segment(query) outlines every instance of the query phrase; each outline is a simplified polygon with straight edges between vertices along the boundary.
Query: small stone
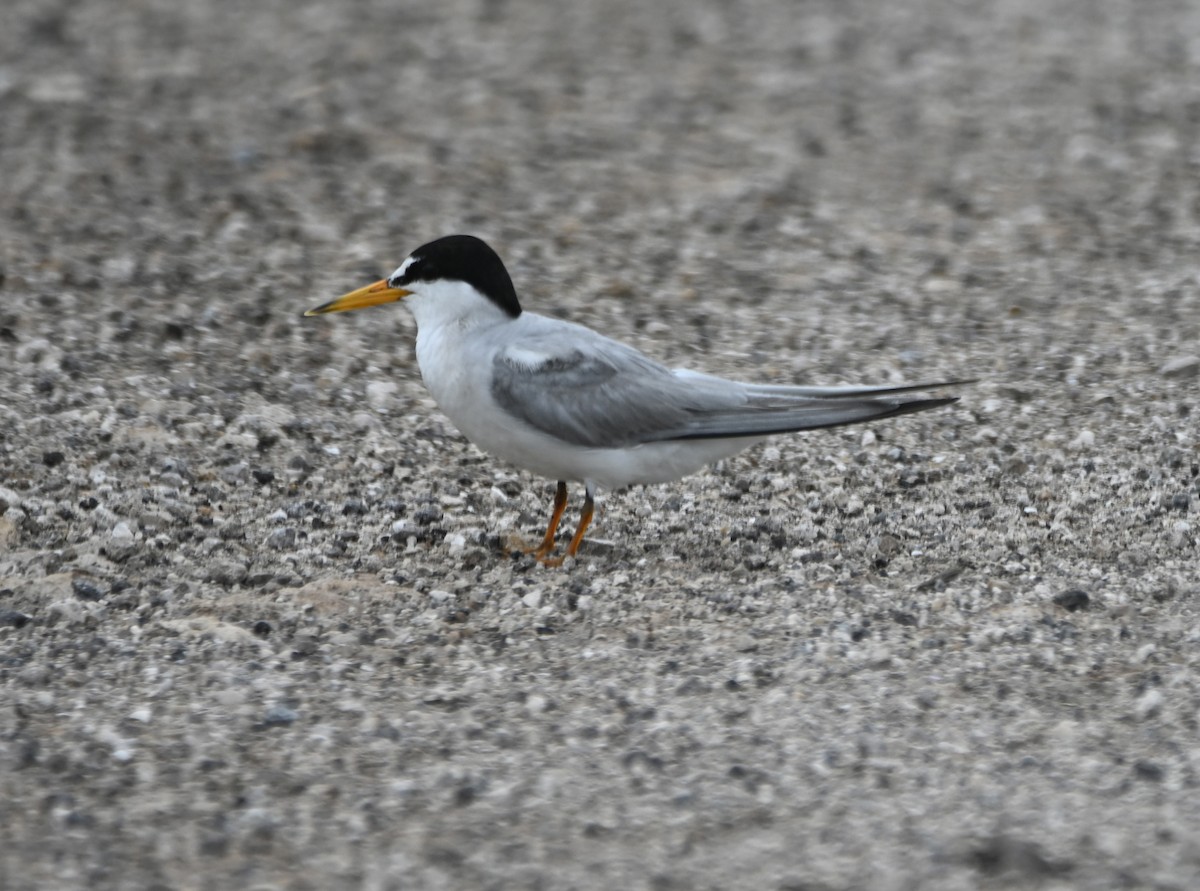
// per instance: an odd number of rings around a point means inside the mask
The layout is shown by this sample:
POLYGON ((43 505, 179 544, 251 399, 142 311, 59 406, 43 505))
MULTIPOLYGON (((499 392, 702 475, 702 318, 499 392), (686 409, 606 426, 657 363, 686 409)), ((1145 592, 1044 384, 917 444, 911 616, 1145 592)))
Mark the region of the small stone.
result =
POLYGON ((1200 376, 1200 356, 1190 355, 1174 357, 1163 364, 1159 370, 1159 374, 1165 377, 1177 379, 1190 379, 1200 376))
POLYGON ((0 487, 0 515, 4 514, 8 509, 12 508, 19 507, 22 502, 21 496, 13 490, 5 487, 0 487))
POLYGON ((1145 759, 1140 759, 1134 763, 1134 774, 1139 779, 1154 782, 1161 782, 1165 777, 1165 771, 1163 767, 1156 763, 1145 759))
POLYGON ((361 498, 349 498, 344 502, 342 510, 343 515, 354 515, 361 516, 367 514, 367 505, 361 498))
POLYGON ((252 632, 256 637, 265 638, 269 636, 273 629, 270 623, 264 620, 260 620, 255 622, 252 628, 252 632))
POLYGON ((229 587, 239 584, 245 580, 248 574, 248 567, 244 564, 236 561, 218 560, 209 566, 206 579, 224 587, 229 587))
POLYGON ((398 389, 397 384, 391 381, 374 381, 367 384, 366 389, 366 399, 371 408, 378 412, 388 411, 394 404, 394 396, 398 389))
POLYGON ((540 589, 526 593, 522 598, 524 605, 532 609, 537 609, 542 604, 543 595, 540 589))
POLYGON ((81 600, 94 602, 102 599, 104 595, 101 589, 94 581, 84 578, 77 578, 72 581, 72 590, 76 598, 81 600))
POLYGON ((286 527, 273 531, 267 538, 266 543, 268 547, 278 550, 288 550, 294 548, 297 537, 297 530, 293 527, 286 527))
POLYGON ((1088 429, 1083 429, 1077 435, 1069 444, 1069 448, 1078 451, 1084 451, 1092 449, 1095 444, 1095 436, 1094 432, 1088 429))
POLYGON ((308 460, 302 455, 293 455, 288 462, 288 468, 296 474, 306 474, 312 471, 312 466, 308 460))
POLYGON ((441 510, 435 506, 428 506, 415 511, 412 518, 419 524, 425 526, 441 521, 443 515, 441 510))
POLYGON ((1156 716, 1161 712, 1164 701, 1162 693, 1156 688, 1150 688, 1137 699, 1134 708, 1135 717, 1139 720, 1144 720, 1156 716))
POLYGON ((362 434, 374 429, 379 426, 379 422, 377 418, 369 412, 360 410, 353 413, 350 419, 351 428, 355 433, 362 434))
MULTIPOLYGON (((14 546, 20 536, 20 531, 15 519, 6 514, 5 516, 0 516, 0 548, 6 548, 14 546)), ((9 510, 14 513, 19 512, 14 508, 9 510)))
POLYGON ((19 629, 22 628, 31 621, 31 617, 16 610, 5 608, 0 608, 0 627, 6 626, 19 629))
POLYGON ((1022 475, 1028 472, 1029 468, 1028 464, 1022 459, 1018 457, 1014 457, 1006 461, 1003 468, 1006 474, 1017 476, 1022 475))
POLYGON ((301 631, 296 634, 292 649, 292 654, 294 658, 300 658, 314 655, 319 650, 319 641, 316 632, 310 631, 301 631))
POLYGON ((267 485, 275 481, 275 475, 272 470, 259 468, 252 471, 252 476, 259 485, 267 485))
POLYGON ((51 468, 55 467, 61 464, 65 461, 65 456, 63 452, 55 450, 56 451, 47 451, 43 453, 42 460, 44 465, 51 468))
POLYGON ((249 468, 247 464, 243 462, 238 462, 220 470, 219 475, 221 480, 228 485, 233 486, 237 486, 248 481, 250 474, 249 468))
POLYGON ((285 706, 277 704, 268 709, 264 716, 263 721, 264 726, 270 727, 289 726, 297 720, 298 716, 297 712, 285 706))
POLYGON ((1069 612, 1074 612, 1088 607, 1090 603, 1090 596, 1085 592, 1078 589, 1073 589, 1056 595, 1053 599, 1053 602, 1069 612))

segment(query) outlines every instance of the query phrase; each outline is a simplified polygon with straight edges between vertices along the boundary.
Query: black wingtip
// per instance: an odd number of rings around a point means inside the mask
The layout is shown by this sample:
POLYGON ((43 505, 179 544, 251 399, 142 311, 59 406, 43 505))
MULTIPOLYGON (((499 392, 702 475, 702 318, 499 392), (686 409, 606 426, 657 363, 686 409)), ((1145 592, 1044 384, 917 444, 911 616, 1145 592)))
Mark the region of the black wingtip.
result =
POLYGON ((891 410, 872 419, 892 417, 936 408, 959 402, 961 397, 955 396, 904 401, 898 404, 891 410))
MULTIPOLYGON (((725 427, 664 437, 664 439, 681 440, 751 437, 764 437, 873 422, 946 406, 961 401, 958 396, 897 400, 890 405, 891 400, 884 398, 864 399, 860 407, 870 409, 865 413, 850 417, 817 421, 810 419, 785 421, 781 419, 777 425, 767 422, 739 427, 725 427)), ((840 399, 829 399, 830 405, 841 405, 845 403, 840 399)))

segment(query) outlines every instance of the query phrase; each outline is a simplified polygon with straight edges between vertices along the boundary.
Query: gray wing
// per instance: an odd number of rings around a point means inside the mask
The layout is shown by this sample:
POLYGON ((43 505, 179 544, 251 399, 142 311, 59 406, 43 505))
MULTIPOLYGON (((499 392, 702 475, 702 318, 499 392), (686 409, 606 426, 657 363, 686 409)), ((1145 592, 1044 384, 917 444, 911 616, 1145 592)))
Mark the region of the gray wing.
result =
POLYGON ((578 331, 568 339, 551 336, 527 338, 516 348, 499 351, 493 360, 491 394, 507 413, 543 432, 574 445, 597 448, 614 448, 667 439, 710 407, 734 408, 739 397, 729 383, 716 378, 694 387, 683 382, 671 370, 631 348, 598 335, 578 331))
POLYGON ((671 440, 752 437, 863 422, 952 404, 957 398, 915 398, 903 395, 911 391, 948 385, 952 382, 892 388, 851 387, 820 388, 746 384, 684 370, 671 370, 631 348, 584 329, 575 329, 571 338, 548 335, 523 340, 520 347, 499 351, 493 362, 491 391, 498 404, 514 417, 557 439, 584 447, 611 448, 671 440))

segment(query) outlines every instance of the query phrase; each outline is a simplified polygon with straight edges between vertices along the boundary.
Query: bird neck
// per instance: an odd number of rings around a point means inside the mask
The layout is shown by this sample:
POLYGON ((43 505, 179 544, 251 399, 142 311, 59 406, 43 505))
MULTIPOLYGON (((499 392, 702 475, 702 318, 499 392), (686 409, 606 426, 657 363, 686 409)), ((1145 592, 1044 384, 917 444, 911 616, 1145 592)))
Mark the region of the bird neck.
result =
POLYGON ((510 321, 513 316, 471 286, 463 282, 438 281, 422 285, 421 290, 406 299, 405 303, 413 314, 419 330, 431 333, 436 329, 451 329, 464 330, 492 326, 510 321))

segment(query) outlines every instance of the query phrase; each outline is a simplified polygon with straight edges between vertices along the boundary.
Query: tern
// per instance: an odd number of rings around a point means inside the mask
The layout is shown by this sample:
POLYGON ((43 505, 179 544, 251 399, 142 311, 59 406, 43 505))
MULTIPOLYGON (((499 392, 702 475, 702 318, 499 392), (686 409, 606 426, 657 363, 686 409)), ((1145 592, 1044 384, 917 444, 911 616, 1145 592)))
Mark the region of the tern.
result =
POLYGON ((970 382, 954 381, 916 385, 822 387, 743 383, 685 369, 671 369, 631 347, 578 324, 524 311, 503 261, 489 245, 472 235, 449 235, 415 249, 390 276, 305 312, 306 317, 404 301, 417 324, 416 355, 423 380, 439 407, 463 435, 483 451, 557 483, 551 516, 541 544, 529 551, 543 564, 558 565, 576 554, 592 519, 596 489, 670 482, 737 453, 773 435, 877 420, 952 404, 958 397, 913 397, 912 392, 970 382), (585 498, 579 523, 563 557, 553 558, 555 535, 568 501, 568 481, 584 484, 585 498))

